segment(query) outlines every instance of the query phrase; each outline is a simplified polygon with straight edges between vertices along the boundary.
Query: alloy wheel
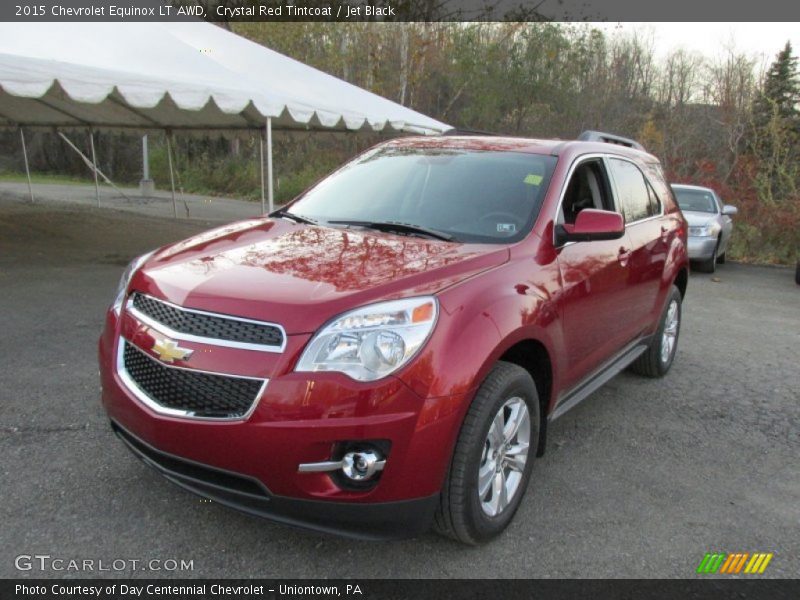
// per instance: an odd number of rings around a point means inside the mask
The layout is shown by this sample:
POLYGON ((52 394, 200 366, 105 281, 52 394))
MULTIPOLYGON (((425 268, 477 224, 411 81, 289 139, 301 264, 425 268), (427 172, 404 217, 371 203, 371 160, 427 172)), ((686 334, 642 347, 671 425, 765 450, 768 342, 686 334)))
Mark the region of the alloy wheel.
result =
POLYGON ((668 363, 675 349, 679 327, 679 311, 678 302, 673 299, 669 305, 662 334, 661 349, 661 360, 664 365, 668 363))
POLYGON ((486 438, 478 472, 478 494, 481 507, 485 514, 491 517, 497 516, 507 508, 519 490, 528 458, 531 428, 530 415, 526 402, 521 397, 512 397, 503 404, 493 418, 486 438))

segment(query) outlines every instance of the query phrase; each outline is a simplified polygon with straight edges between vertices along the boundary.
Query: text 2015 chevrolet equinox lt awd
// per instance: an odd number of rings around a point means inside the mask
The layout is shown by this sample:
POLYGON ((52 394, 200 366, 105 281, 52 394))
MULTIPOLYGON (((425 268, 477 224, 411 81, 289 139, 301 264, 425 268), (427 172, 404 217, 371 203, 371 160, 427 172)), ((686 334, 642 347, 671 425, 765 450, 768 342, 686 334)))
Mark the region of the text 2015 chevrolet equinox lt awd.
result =
POLYGON ((409 536, 431 528, 472 545, 490 539, 509 525, 529 483, 535 458, 544 452, 548 425, 625 367, 652 378, 664 375, 673 363, 681 322, 681 303, 687 284, 687 226, 657 161, 636 143, 594 132, 582 142, 463 136, 397 139, 370 149, 270 216, 230 224, 162 248, 133 261, 122 278, 99 343, 104 405, 116 433, 136 455, 176 484, 225 505, 290 524, 365 537, 409 536))

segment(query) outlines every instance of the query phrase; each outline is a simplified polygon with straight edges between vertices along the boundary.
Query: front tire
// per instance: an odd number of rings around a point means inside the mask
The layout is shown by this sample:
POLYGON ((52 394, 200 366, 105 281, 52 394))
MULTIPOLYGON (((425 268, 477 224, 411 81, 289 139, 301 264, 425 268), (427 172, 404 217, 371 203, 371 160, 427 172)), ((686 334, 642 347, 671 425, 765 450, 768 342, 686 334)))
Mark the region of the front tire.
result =
POLYGON ((631 365, 631 370, 640 375, 653 378, 662 377, 668 372, 674 360, 677 348, 682 318, 682 298, 679 290, 674 284, 667 297, 667 301, 660 320, 659 326, 648 347, 631 365))
POLYGON ((705 273, 711 274, 715 273, 717 265, 719 261, 718 253, 720 246, 720 239, 718 239, 711 257, 705 260, 699 261, 697 263, 697 271, 705 273))
POLYGON ((502 532, 509 524, 519 506, 528 484, 539 440, 540 428, 540 411, 538 394, 532 376, 522 367, 502 361, 497 363, 484 381, 472 402, 459 434, 450 467, 442 490, 440 503, 434 522, 436 531, 463 543, 473 545, 488 541, 502 532))

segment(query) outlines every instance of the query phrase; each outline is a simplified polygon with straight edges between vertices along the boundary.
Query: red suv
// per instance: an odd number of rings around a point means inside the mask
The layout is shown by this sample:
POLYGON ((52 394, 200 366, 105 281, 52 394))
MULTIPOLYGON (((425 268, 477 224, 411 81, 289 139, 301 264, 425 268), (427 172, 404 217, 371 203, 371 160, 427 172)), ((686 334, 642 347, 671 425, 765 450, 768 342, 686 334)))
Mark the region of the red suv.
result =
POLYGON ((370 149, 273 214, 220 227, 136 259, 124 273, 99 343, 104 405, 116 433, 138 457, 178 485, 224 505, 289 524, 364 537, 412 536, 431 527, 468 544, 483 542, 505 529, 523 498, 536 456, 542 456, 549 424, 626 367, 651 378, 665 375, 674 360, 688 271, 685 222, 657 161, 633 141, 591 131, 576 142, 458 135, 394 140, 370 149))

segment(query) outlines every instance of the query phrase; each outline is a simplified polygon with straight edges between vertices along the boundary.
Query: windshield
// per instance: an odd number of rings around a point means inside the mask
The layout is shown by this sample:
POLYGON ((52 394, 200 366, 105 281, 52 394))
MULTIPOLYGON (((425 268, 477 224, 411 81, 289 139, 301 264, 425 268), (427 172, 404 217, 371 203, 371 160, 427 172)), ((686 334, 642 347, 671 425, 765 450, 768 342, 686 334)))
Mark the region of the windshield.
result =
POLYGON ((680 188, 673 188, 676 197, 679 205, 682 211, 690 211, 708 213, 717 213, 718 211, 716 200, 712 191, 680 188))
MULTIPOLYGON (((520 240, 529 231, 538 212, 556 162, 556 157, 525 153, 465 150, 454 148, 440 148, 383 146, 369 152, 343 167, 319 183, 288 208, 291 214, 332 226, 348 226, 335 221, 358 221, 362 223, 401 223, 440 233, 454 242, 505 243, 520 240)), ((425 235, 407 228, 396 233, 425 235)))

